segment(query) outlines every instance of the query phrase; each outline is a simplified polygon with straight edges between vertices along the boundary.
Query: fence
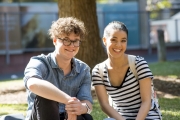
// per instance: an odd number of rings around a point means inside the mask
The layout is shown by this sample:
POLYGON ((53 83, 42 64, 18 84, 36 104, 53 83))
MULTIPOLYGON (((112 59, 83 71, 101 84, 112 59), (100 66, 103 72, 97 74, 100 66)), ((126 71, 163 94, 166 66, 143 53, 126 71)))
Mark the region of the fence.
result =
MULTIPOLYGON (((47 32, 50 27, 51 23, 58 18, 57 12, 17 12, 1 12, 0 15, 0 54, 6 54, 6 63, 9 64, 10 62, 10 54, 21 54, 25 52, 42 51, 52 51, 54 48, 52 42, 49 38, 47 32)), ((124 22, 127 26, 130 34, 128 40, 130 46, 142 46, 145 44, 142 42, 146 41, 147 45, 147 49, 150 49, 152 44, 156 44, 157 40, 157 35, 156 31, 159 29, 163 29, 165 32, 165 41, 168 43, 173 43, 180 42, 180 35, 178 34, 180 30, 180 20, 177 15, 170 18, 171 19, 152 21, 146 18, 150 17, 148 12, 133 11, 114 12, 100 11, 99 13, 97 10, 98 22, 101 36, 102 38, 103 29, 110 21, 117 20, 124 22), (142 24, 140 19, 143 15, 147 17, 143 17, 147 20, 147 26, 145 26, 145 30, 147 30, 148 39, 143 40, 141 36, 142 36, 142 24)))

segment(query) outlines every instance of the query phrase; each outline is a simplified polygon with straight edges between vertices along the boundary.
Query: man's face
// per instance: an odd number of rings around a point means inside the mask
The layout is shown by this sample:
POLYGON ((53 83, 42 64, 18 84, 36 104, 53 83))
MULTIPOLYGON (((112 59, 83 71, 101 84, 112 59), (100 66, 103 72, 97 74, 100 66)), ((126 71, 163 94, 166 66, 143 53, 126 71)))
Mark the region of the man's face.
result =
POLYGON ((58 38, 55 38, 53 41, 53 42, 55 46, 56 56, 61 58, 63 59, 67 59, 67 60, 71 59, 77 54, 79 50, 80 36, 75 35, 77 34, 72 33, 69 35, 62 35, 58 38))

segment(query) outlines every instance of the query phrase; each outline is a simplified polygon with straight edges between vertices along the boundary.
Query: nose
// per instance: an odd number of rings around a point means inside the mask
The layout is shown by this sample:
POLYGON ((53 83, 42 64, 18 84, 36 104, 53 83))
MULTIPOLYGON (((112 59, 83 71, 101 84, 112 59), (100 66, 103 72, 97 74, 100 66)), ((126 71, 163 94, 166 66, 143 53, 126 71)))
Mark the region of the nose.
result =
POLYGON ((73 42, 71 41, 70 45, 68 46, 72 47, 75 47, 73 42))
POLYGON ((121 46, 121 41, 117 41, 116 46, 121 46))

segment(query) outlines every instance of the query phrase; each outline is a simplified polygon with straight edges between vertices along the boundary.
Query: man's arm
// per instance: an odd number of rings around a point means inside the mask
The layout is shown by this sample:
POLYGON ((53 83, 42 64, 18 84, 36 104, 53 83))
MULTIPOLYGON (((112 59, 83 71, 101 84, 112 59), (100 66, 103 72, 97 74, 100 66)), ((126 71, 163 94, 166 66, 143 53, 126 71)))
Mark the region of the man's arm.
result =
POLYGON ((81 74, 85 75, 83 79, 82 77, 83 81, 83 83, 81 85, 76 97, 74 97, 74 99, 69 101, 67 105, 66 103, 66 109, 69 113, 79 115, 84 114, 89 112, 87 111, 92 111, 92 102, 91 87, 91 80, 90 69, 88 66, 87 69, 84 71, 79 74, 81 74))
POLYGON ((34 93, 35 94, 48 99, 56 101, 60 103, 62 103, 67 104, 68 102, 71 98, 69 95, 60 90, 55 86, 49 82, 44 80, 43 80, 33 77, 29 78, 27 81, 27 85, 28 89, 34 93))

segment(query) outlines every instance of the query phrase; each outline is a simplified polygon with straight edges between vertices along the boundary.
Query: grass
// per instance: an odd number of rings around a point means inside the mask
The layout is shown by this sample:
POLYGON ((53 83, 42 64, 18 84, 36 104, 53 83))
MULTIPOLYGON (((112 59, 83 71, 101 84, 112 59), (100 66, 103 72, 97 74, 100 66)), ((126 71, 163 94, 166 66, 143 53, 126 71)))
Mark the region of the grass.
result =
POLYGON ((25 116, 26 115, 27 105, 28 104, 0 104, 0 115, 13 114, 20 113, 24 115, 25 116))
POLYGON ((161 107, 161 111, 163 115, 163 120, 180 120, 180 97, 178 98, 170 99, 164 98, 160 98, 159 101, 161 107))
POLYGON ((15 80, 1 80, 0 83, 0 88, 4 88, 3 87, 5 88, 10 86, 13 85, 23 84, 23 80, 22 79, 19 79, 15 80))
MULTIPOLYGON (((163 116, 163 120, 180 120, 180 97, 178 98, 171 99, 165 98, 161 98, 159 99, 159 103, 161 107, 161 111, 163 116)), ((0 115, 10 114, 15 113, 21 113, 25 115, 26 114, 27 104, 0 104, 0 115)), ((101 110, 99 104, 97 100, 94 100, 93 109, 92 113, 91 114, 95 120, 102 120, 107 117, 101 110)))
POLYGON ((166 76, 170 77, 179 78, 180 76, 180 66, 179 68, 180 64, 180 61, 169 61, 165 62, 161 62, 153 63, 149 64, 149 66, 154 76, 166 76))
MULTIPOLYGON (((161 107, 161 111, 163 116, 163 120, 180 120, 180 97, 171 99, 165 98, 159 98, 159 103, 161 107)), ((180 61, 174 61, 176 62, 171 62, 153 63, 149 64, 149 66, 152 72, 155 76, 168 76, 178 78, 180 78, 180 61)), ((0 104, 0 115, 10 114, 15 113, 23 113, 24 115, 26 114, 27 104, 0 104)), ((101 110, 101 109, 97 100, 95 98, 93 106, 93 111, 91 114, 95 120, 102 120, 107 117, 101 110)), ((14 84, 19 82, 22 83, 22 78, 21 80, 5 81, 0 81, 0 88, 5 85, 9 85, 13 83, 14 84)))
POLYGON ((91 114, 95 120, 102 120, 107 117, 107 115, 103 113, 98 102, 98 100, 94 100, 93 109, 92 113, 91 114))

